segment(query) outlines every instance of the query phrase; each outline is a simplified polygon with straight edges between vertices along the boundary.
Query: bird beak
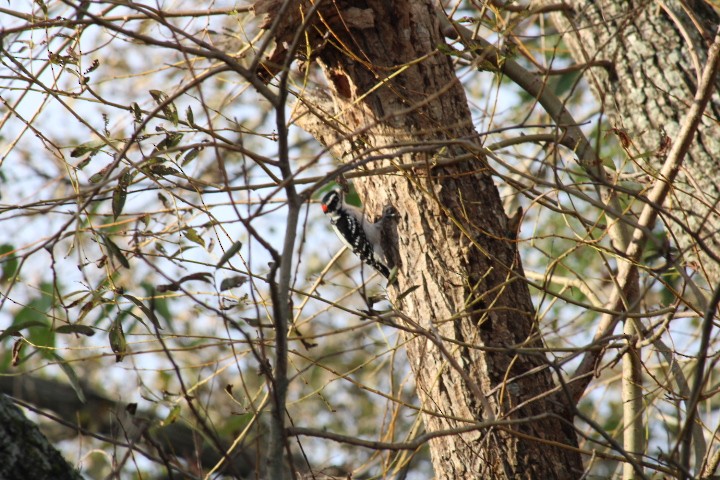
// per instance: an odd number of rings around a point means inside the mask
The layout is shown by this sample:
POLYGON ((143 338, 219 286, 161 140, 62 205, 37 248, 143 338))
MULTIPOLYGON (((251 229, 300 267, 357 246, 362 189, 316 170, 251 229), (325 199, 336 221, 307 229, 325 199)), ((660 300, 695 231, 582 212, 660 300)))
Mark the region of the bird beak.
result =
POLYGON ((328 209, 328 208, 326 204, 322 204, 321 206, 324 213, 327 213, 328 209))

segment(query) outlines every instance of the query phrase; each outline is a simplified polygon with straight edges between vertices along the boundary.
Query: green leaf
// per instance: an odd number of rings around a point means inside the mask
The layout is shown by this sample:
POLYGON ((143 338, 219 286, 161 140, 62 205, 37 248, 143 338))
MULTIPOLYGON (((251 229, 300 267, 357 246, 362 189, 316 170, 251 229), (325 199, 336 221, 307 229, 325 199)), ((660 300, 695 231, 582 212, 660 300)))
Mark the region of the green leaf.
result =
POLYGON ((25 329, 33 327, 46 327, 48 326, 47 322, 39 320, 25 320, 11 325, 0 333, 0 341, 1 341, 10 336, 13 336, 25 329))
POLYGON ((13 321, 13 325, 24 325, 24 328, 28 328, 28 332, 25 336, 30 343, 39 347, 55 347, 55 333, 50 327, 50 323, 47 313, 52 306, 53 292, 53 286, 48 283, 41 283, 40 288, 41 292, 17 313, 13 321))
POLYGON ((141 286, 145 292, 146 296, 151 296, 153 299, 152 307, 153 305, 153 311, 163 317, 168 323, 172 322, 173 317, 170 311, 169 306, 167 299, 161 296, 154 296, 155 290, 153 285, 147 282, 141 282, 141 286))
POLYGON ((351 191, 347 193, 345 197, 345 201, 350 204, 358 207, 362 207, 362 204, 359 197, 358 193, 353 188, 351 191))
POLYGON ((10 253, 15 251, 15 247, 11 244, 2 244, 0 247, 0 264, 2 264, 2 274, 0 277, 0 281, 6 281, 12 278, 16 273, 19 263, 19 262, 15 254, 10 253))
POLYGON ((153 174, 163 176, 172 175, 176 175, 176 176, 180 175, 180 171, 175 168, 169 166, 163 165, 152 165, 150 168, 150 172, 153 174))
POLYGON ((170 148, 177 147, 182 139, 185 135, 184 133, 172 132, 167 132, 167 137, 164 139, 168 142, 165 144, 165 148, 170 148))
POLYGON ((83 170, 90 162, 92 158, 92 156, 88 156, 77 165, 76 168, 79 170, 83 170))
POLYGON ((48 14, 48 8, 44 1, 42 0, 34 0, 34 4, 35 3, 40 6, 40 7, 46 17, 48 14))
POLYGON ((89 142, 86 142, 77 146, 70 152, 70 156, 73 158, 81 157, 89 153, 91 157, 99 152, 101 148, 105 146, 105 142, 101 141, 93 141, 89 142))
POLYGON ((89 178, 89 182, 94 184, 98 183, 102 181, 113 166, 112 162, 111 164, 107 165, 102 169, 100 171, 93 175, 89 178))
POLYGON ((220 268, 227 262, 237 253, 238 253, 242 246, 242 242, 236 241, 224 254, 221 258, 219 262, 217 263, 216 268, 220 268))
POLYGON ((388 285, 392 285, 396 283, 397 281, 398 269, 397 265, 390 270, 388 278, 388 285))
POLYGON ((185 233, 185 235, 188 240, 201 246, 204 248, 205 246, 205 241, 198 234, 195 229, 191 228, 188 228, 185 233))
POLYGON ((208 283, 212 283, 212 274, 205 272, 198 272, 183 277, 178 281, 167 284, 158 285, 156 289, 157 292, 162 293, 169 291, 178 291, 183 283, 190 281, 202 281, 208 283))
POLYGON ((122 361, 127 352, 127 343, 122 326, 119 316, 113 323, 109 331, 109 340, 112 351, 116 354, 116 364, 122 361))
POLYGON ((132 180, 136 174, 137 172, 132 173, 130 169, 131 168, 127 167, 122 170, 118 180, 119 184, 120 184, 126 187, 129 186, 132 180))
POLYGON ((247 281, 247 277, 242 275, 238 275, 223 279, 220 286, 220 291, 225 291, 243 285, 247 281))
POLYGON ((171 424, 175 422, 178 418, 181 412, 181 405, 177 404, 173 406, 173 407, 170 411, 167 416, 162 422, 162 426, 166 426, 171 424))
POLYGON ((142 122, 142 111, 138 104, 139 103, 133 102, 130 109, 133 114, 134 120, 137 124, 142 122))
POLYGON ((133 175, 130 173, 130 169, 126 166, 121 173, 118 180, 118 184, 113 191, 112 204, 112 209, 115 221, 122 212, 127 196, 127 188, 132 180, 133 175))
POLYGON ((149 308, 141 301, 135 297, 126 293, 121 296, 129 300, 133 303, 140 308, 140 309, 156 328, 162 329, 156 316, 154 312, 149 308))
POLYGON ((158 195, 158 199, 163 203, 164 208, 169 210, 172 209, 172 205, 167 198, 163 194, 158 192, 157 197, 158 195))
POLYGON ((187 123, 191 125, 195 124, 194 123, 194 115, 191 106, 188 106, 186 110, 186 115, 187 123))
POLYGON ((53 351, 50 351, 49 354, 50 357, 55 359, 60 367, 68 378, 73 389, 81 402, 85 404, 86 399, 81 386, 78 378, 73 368, 63 358, 53 351))
POLYGON ((93 293, 92 298, 84 304, 80 309, 80 316, 76 319, 76 323, 82 321, 96 306, 111 302, 102 296, 103 291, 97 291, 93 293))
POLYGON ((127 268, 131 267, 127 259, 123 254, 119 247, 106 235, 101 235, 103 242, 109 253, 111 257, 116 259, 123 267, 127 268))
POLYGON ((209 272, 197 272, 185 276, 180 279, 179 282, 182 283, 189 281, 200 281, 208 283, 212 283, 213 275, 209 272))
MULTIPOLYGON (((71 65, 77 65, 78 61, 76 57, 72 55, 62 55, 52 52, 48 52, 48 58, 50 63, 62 66, 71 65)), ((79 76, 77 72, 66 67, 65 71, 79 76)))
POLYGON ((198 148, 192 148, 192 149, 188 151, 183 160, 181 164, 183 166, 185 166, 197 157, 199 153, 200 149, 198 148))
POLYGON ((168 95, 163 92, 159 90, 150 90, 149 92, 152 97, 161 108, 165 116, 177 127, 179 120, 177 109, 173 102, 165 103, 169 99, 168 95))
POLYGON ((576 83, 582 72, 578 71, 574 72, 565 73, 555 80, 556 82, 554 89, 557 96, 562 96, 568 92, 576 83))
POLYGON ((84 335, 88 336, 92 336, 95 334, 95 330, 91 327, 86 325, 76 324, 66 324, 58 327, 55 330, 56 333, 65 334, 75 333, 84 335))
POLYGON ((421 285, 414 285, 403 292, 398 296, 396 301, 400 301, 401 300, 411 293, 421 287, 419 286, 421 285))
POLYGON ((34 345, 40 347, 54 347, 56 338, 55 334, 50 327, 50 323, 46 320, 45 325, 36 327, 30 328, 26 337, 34 345))
POLYGON ((166 132, 166 136, 156 147, 155 151, 160 151, 176 147, 180 142, 184 136, 184 134, 176 132, 166 132))
POLYGON ((112 203, 112 209, 114 220, 117 220, 118 216, 121 214, 126 201, 127 193, 126 187, 119 183, 113 190, 112 203))
POLYGON ((176 126, 178 125, 179 121, 178 113, 174 103, 170 103, 164 108, 163 109, 164 112, 168 117, 172 123, 176 126))
POLYGON ((159 90, 150 90, 149 93, 158 104, 162 103, 167 100, 168 96, 163 91, 159 90))

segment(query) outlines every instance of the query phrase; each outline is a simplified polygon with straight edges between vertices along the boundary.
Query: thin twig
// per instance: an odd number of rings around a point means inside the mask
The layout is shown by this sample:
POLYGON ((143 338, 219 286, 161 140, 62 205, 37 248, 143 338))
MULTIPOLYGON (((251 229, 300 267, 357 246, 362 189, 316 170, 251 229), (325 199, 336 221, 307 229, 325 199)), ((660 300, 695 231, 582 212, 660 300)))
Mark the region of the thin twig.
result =
POLYGON ((355 437, 351 437, 322 430, 299 427, 288 427, 288 435, 298 436, 302 435, 328 439, 341 443, 378 450, 416 450, 424 445, 431 440, 437 438, 454 435, 458 435, 469 432, 478 431, 500 426, 508 426, 520 424, 533 423, 551 417, 551 414, 547 413, 530 417, 526 417, 521 419, 509 419, 480 422, 465 426, 451 429, 439 430, 426 433, 408 442, 387 442, 364 440, 355 437))
MULTIPOLYGON (((648 232, 652 230, 658 213, 654 205, 662 205, 669 192, 685 156, 692 142, 706 106, 714 90, 714 79, 717 72, 720 55, 720 31, 708 53, 708 60, 693 103, 684 120, 679 131, 678 136, 669 153, 639 218, 638 227, 634 230, 631 242, 625 252, 625 262, 620 262, 616 285, 607 309, 618 312, 624 310, 623 299, 627 293, 626 289, 638 274, 637 263, 643 251, 648 232)), ((590 380, 584 375, 594 370, 598 357, 598 352, 587 352, 573 378, 585 378, 580 382, 573 381, 571 388, 576 401, 581 397, 590 380)), ((596 341, 612 333, 621 317, 613 314, 603 314, 594 339, 596 341)))

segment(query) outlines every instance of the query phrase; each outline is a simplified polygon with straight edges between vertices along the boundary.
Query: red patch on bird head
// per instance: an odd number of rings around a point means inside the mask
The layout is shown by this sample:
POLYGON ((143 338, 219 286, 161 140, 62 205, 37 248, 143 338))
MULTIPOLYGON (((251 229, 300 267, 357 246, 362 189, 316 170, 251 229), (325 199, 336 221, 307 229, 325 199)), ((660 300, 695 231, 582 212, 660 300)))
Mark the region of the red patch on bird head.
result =
POLYGON ((322 209, 324 213, 327 213, 328 209, 328 206, 327 205, 323 203, 321 206, 322 209))

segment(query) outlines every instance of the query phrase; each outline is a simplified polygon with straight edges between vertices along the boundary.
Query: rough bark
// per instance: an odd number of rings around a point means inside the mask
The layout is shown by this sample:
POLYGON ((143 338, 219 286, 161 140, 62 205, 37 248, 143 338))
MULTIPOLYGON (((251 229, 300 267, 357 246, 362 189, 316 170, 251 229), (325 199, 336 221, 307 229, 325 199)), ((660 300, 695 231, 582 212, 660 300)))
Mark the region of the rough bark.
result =
MULTIPOLYGON (((679 131, 680 123, 693 101, 700 73, 706 62, 708 48, 720 20, 716 11, 701 0, 657 2, 651 1, 604 0, 600 1, 568 0, 575 12, 553 14, 552 18, 578 63, 593 60, 610 60, 614 66, 614 76, 600 68, 590 68, 588 80, 614 127, 623 130, 632 142, 631 152, 635 155, 650 154, 638 160, 650 172, 658 171, 668 150, 667 140, 672 142, 679 131)), ((720 213, 717 208, 720 197, 720 181, 717 164, 720 153, 720 96, 716 93, 710 103, 676 181, 672 195, 665 206, 675 218, 664 217, 687 263, 701 271, 712 285, 720 283, 720 213)), ((720 90, 720 80, 716 80, 716 86, 720 90)))
MULTIPOLYGON (((458 428, 486 419, 528 419, 528 422, 440 437, 429 443, 437 478, 576 478, 583 472, 575 435, 563 394, 544 395, 555 387, 545 355, 526 351, 544 346, 537 335, 534 311, 505 214, 485 162, 472 146, 476 137, 463 88, 456 77, 450 59, 438 47, 444 44, 435 10, 429 1, 368 1, 360 12, 353 2, 326 2, 307 31, 309 42, 326 75, 332 95, 332 105, 315 95, 298 123, 345 161, 385 155, 398 165, 425 161, 425 166, 391 175, 372 176, 354 181, 371 217, 390 203, 401 213, 396 230, 395 259, 402 259, 397 286, 388 289, 408 328, 416 332, 407 349, 428 431, 458 428), (439 157, 455 158, 464 155, 470 159, 450 165, 435 165, 439 157), (494 412, 484 411, 484 400, 473 393, 479 386, 494 412), (398 294, 415 286, 420 287, 398 301, 398 294), (443 338, 443 349, 438 348, 436 334, 443 338)), ((292 53, 292 41, 302 20, 297 14, 275 24, 276 51, 270 58, 276 64, 282 60, 278 53, 292 53)), ((258 11, 271 12, 282 2, 264 1, 258 11)), ((387 159, 374 166, 392 164, 387 159)))
POLYGON ((0 394, 0 478, 4 479, 71 480, 81 480, 81 476, 48 441, 35 424, 28 420, 7 396, 0 394))

